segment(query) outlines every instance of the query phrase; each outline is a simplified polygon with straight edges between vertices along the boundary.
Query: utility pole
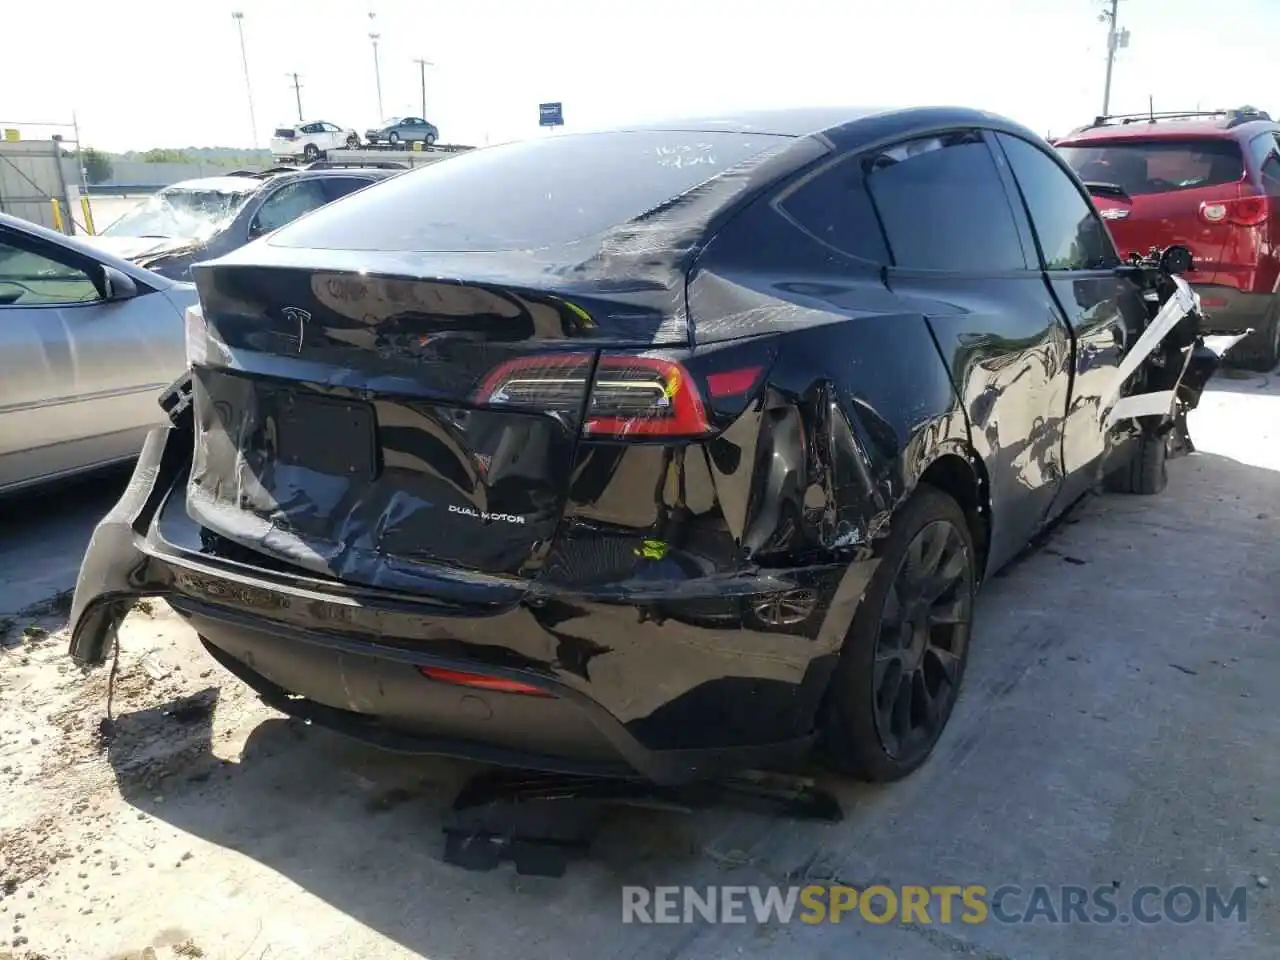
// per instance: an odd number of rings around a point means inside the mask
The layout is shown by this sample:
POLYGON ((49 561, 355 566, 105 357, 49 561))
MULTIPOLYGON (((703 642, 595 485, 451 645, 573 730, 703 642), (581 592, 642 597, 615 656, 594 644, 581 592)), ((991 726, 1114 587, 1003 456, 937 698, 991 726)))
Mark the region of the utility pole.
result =
POLYGON ((300 79, 300 74, 295 73, 285 73, 286 77, 292 78, 292 82, 295 90, 295 95, 299 122, 302 122, 304 118, 300 95, 300 90, 301 86, 300 79))
POLYGON ((414 62, 419 65, 420 69, 422 119, 427 120, 427 109, 425 71, 428 66, 434 67, 434 63, 418 57, 414 62))
POLYGON ((1108 22, 1107 56, 1102 115, 1109 115, 1114 60, 1117 49, 1127 47, 1129 42, 1129 31, 1118 29, 1118 8, 1119 0, 1106 0, 1110 7, 1099 16, 1099 21, 1108 22))
POLYGON ((243 28, 244 13, 240 11, 234 11, 231 15, 237 27, 242 58, 242 62, 247 94, 252 136, 252 146, 256 149, 258 145, 256 123, 251 86, 243 28))

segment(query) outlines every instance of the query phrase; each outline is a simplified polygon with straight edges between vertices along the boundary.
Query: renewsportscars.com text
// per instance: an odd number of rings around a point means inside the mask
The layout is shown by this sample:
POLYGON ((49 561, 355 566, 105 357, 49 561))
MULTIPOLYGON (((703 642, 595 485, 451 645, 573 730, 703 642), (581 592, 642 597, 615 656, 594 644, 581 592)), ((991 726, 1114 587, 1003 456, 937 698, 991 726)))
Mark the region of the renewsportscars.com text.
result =
POLYGON ((819 924, 852 921, 879 924, 983 924, 1074 923, 1091 924, 1245 922, 1247 915, 1246 888, 1142 885, 1128 892, 1112 884, 1091 886, 1033 886, 934 885, 870 886, 860 890, 844 885, 683 887, 679 886, 622 887, 622 918, 624 923, 793 923, 819 924))

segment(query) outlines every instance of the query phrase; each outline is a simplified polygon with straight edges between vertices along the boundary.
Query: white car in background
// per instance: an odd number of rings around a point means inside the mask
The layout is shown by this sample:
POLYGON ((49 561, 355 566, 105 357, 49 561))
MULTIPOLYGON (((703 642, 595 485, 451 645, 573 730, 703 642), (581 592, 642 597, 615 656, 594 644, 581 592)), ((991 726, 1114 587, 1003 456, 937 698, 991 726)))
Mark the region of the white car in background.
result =
POLYGON ((313 121, 276 127, 269 144, 272 157, 277 160, 289 160, 299 158, 309 161, 320 160, 331 150, 343 148, 358 149, 362 143, 356 130, 339 126, 326 121, 313 121))

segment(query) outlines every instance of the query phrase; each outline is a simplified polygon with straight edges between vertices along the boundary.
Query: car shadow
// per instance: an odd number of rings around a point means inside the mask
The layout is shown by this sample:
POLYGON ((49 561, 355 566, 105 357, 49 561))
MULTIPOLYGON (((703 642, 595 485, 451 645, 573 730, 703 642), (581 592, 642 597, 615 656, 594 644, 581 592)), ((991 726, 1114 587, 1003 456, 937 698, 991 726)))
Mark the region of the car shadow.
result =
MULTIPOLYGON (((127 465, 106 468, 91 474, 0 497, 0 626, 6 619, 27 621, 43 612, 38 609, 51 595, 73 588, 85 548, 98 521, 111 509, 127 484, 132 467, 127 465)), ((0 638, 9 632, 0 628, 0 638)))
MULTIPOLYGON (((1182 605, 1216 597, 1226 616, 1254 616, 1255 595, 1234 594, 1229 570, 1215 571, 1162 554, 1115 553, 1152 527, 1202 530, 1214 543, 1259 538, 1257 504, 1280 501, 1280 473, 1204 452, 1174 466, 1168 499, 1107 496, 1090 500, 1037 554, 1022 559, 1009 576, 990 581, 979 605, 973 659, 953 721, 930 762, 900 784, 873 786, 823 778, 844 809, 845 823, 833 825, 788 821, 732 810, 613 810, 589 852, 563 879, 514 878, 509 864, 488 873, 471 873, 443 862, 442 819, 459 788, 481 768, 465 762, 387 754, 294 720, 269 718, 253 729, 236 760, 216 756, 213 723, 219 700, 218 687, 117 717, 106 752, 122 796, 141 811, 194 836, 263 864, 367 927, 424 956, 494 956, 509 948, 516 928, 540 948, 574 943, 567 923, 618 931, 621 885, 785 884, 836 879, 857 885, 917 875, 936 832, 950 831, 951 805, 967 795, 967 826, 975 841, 966 874, 983 877, 1002 869, 1003 845, 979 842, 1007 828, 1001 806, 972 797, 977 772, 982 783, 999 783, 1008 761, 990 720, 1010 715, 1019 685, 1052 659, 1068 659, 1073 682, 1090 683, 1089 659, 1074 652, 1097 623, 1082 597, 1115 581, 1142 584, 1156 570, 1181 604, 1152 604, 1141 638, 1124 655, 1166 661, 1184 637, 1182 605), (167 730, 166 753, 178 748, 182 763, 154 763, 151 753, 159 729, 167 730), (891 838, 904 831, 913 837, 905 847, 891 838)), ((646 937, 670 937, 668 956, 685 953, 690 929, 647 927, 646 937)), ((1062 832, 1044 835, 1045 857, 1073 857, 1076 841, 1062 832)), ((978 938, 1012 937, 1022 956, 1018 930, 974 931, 978 938)), ((1053 716, 1054 704, 1031 701, 1016 709, 1053 716)), ((1057 729, 1076 722, 1074 711, 1058 714, 1057 729)), ((1046 823, 1070 810, 1041 809, 1046 823)), ((1027 715, 1010 737, 1039 720, 1027 715)))

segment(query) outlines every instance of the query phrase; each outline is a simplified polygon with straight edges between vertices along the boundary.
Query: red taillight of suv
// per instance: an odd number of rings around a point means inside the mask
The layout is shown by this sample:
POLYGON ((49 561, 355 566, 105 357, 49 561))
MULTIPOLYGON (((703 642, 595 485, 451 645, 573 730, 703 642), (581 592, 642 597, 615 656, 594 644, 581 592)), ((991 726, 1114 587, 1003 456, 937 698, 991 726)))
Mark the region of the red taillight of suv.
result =
POLYGON ((1270 214, 1269 198, 1265 196, 1250 195, 1242 197, 1217 201, 1207 201, 1200 204, 1199 211, 1200 218, 1210 224, 1228 223, 1239 226, 1257 226, 1267 221, 1270 214))
MULTIPOLYGON (((603 353, 592 374, 592 354, 575 353, 520 358, 503 363, 488 376, 477 393, 475 401, 491 405, 514 405, 574 414, 587 377, 592 377, 582 435, 595 438, 614 437, 663 438, 704 436, 713 429, 701 393, 689 371, 676 360, 642 354, 603 353)), ((712 399, 743 395, 759 383, 762 367, 748 367, 711 374, 706 385, 712 399)))

